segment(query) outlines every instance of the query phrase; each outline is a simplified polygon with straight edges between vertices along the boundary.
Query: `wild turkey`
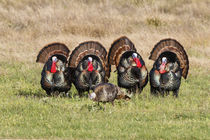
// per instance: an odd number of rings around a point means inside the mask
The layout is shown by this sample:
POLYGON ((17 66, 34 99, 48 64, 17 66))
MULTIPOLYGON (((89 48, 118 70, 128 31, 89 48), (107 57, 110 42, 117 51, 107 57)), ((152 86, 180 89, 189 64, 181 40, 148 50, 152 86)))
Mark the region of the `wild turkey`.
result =
POLYGON ((123 36, 113 42, 109 51, 108 58, 109 69, 111 73, 111 65, 115 65, 117 69, 118 79, 118 86, 127 89, 129 93, 134 92, 134 93, 138 92, 141 93, 141 92, 146 85, 148 81, 148 72, 146 67, 144 61, 139 53, 137 52, 135 47, 133 43, 125 36, 123 36))
POLYGON ((48 45, 47 45, 42 49, 40 51, 37 57, 37 58, 36 62, 45 63, 41 75, 41 82, 40 82, 42 87, 46 92, 49 95, 51 95, 51 93, 57 91, 60 93, 60 92, 64 92, 66 93, 70 90, 71 86, 71 83, 69 75, 68 68, 66 68, 67 59, 68 59, 70 51, 69 50, 67 46, 61 43, 53 43, 48 45))
POLYGON ((179 88, 181 83, 181 76, 183 76, 186 80, 188 74, 189 64, 188 57, 182 45, 177 41, 169 38, 170 39, 164 39, 159 42, 156 44, 151 52, 149 59, 151 59, 155 61, 153 67, 150 72, 150 79, 151 93, 156 95, 160 93, 164 96, 166 92, 167 96, 169 93, 169 91, 173 91, 173 95, 177 97, 178 97, 179 88))
POLYGON ((131 99, 121 91, 119 87, 110 83, 103 83, 98 85, 94 88, 94 92, 90 94, 89 93, 89 98, 94 101, 98 102, 99 105, 99 102, 103 102, 103 103, 107 102, 111 102, 113 106, 114 104, 114 100, 117 99, 131 99))
POLYGON ((69 62, 69 66, 72 72, 72 80, 77 90, 78 90, 79 96, 82 96, 82 93, 86 91, 92 90, 95 86, 101 83, 107 82, 108 80, 107 76, 105 71, 107 70, 106 65, 106 57, 107 53, 105 48, 99 43, 94 41, 87 41, 89 42, 84 42, 74 49, 70 57, 69 62))

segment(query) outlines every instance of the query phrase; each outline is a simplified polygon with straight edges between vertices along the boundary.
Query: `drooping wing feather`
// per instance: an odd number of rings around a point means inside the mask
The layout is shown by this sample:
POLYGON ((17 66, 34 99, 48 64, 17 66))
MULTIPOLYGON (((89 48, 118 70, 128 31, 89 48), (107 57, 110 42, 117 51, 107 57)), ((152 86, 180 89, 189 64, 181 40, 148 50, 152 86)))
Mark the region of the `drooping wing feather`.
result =
POLYGON ((123 36, 113 42, 110 49, 109 50, 108 59, 108 63, 111 67, 111 65, 115 65, 118 66, 121 56, 124 52, 129 51, 136 51, 136 49, 134 45, 126 36, 123 36))
POLYGON ((49 58, 54 55, 59 55, 65 57, 67 59, 69 55, 70 51, 66 45, 62 43, 52 43, 50 44, 49 44, 42 48, 39 53, 37 57, 36 62, 45 63, 46 63, 49 58))
POLYGON ((157 60, 160 55, 165 52, 171 52, 175 54, 176 54, 177 57, 180 62, 180 66, 182 70, 182 76, 186 79, 188 74, 189 66, 189 62, 188 57, 183 47, 179 42, 174 39, 170 39, 170 38, 168 39, 164 39, 157 43, 154 47, 150 54, 149 60, 150 59, 151 59, 155 61, 156 60, 157 60))

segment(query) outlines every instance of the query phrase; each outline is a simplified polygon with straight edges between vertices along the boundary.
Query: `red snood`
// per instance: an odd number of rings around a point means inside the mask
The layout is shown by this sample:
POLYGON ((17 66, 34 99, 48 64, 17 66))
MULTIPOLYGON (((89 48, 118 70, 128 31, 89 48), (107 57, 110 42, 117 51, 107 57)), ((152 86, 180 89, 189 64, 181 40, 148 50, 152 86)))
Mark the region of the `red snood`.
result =
POLYGON ((92 62, 88 62, 88 71, 92 72, 93 71, 93 67, 92 62))
POLYGON ((164 63, 163 62, 160 66, 160 72, 159 70, 160 74, 162 74, 166 72, 165 68, 166 64, 164 63))
POLYGON ((141 68, 142 66, 142 65, 139 60, 138 58, 134 58, 133 60, 134 60, 138 68, 141 68))
POLYGON ((56 62, 53 61, 52 64, 51 69, 51 73, 56 73, 56 62))

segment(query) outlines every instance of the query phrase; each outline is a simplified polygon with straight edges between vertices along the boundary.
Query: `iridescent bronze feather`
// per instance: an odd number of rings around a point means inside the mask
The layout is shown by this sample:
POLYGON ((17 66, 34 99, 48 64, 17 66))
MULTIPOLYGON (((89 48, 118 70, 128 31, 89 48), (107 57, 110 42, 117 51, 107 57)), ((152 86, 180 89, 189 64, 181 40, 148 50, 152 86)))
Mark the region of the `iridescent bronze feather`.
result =
POLYGON ((80 44, 79 45, 79 46, 74 49, 70 57, 69 62, 69 67, 76 68, 79 63, 84 57, 84 56, 89 55, 94 55, 98 56, 103 64, 104 68, 106 64, 105 61, 106 63, 106 58, 107 52, 105 48, 98 42, 94 41, 86 41, 88 42, 84 42, 80 44))
POLYGON ((149 60, 150 59, 151 59, 155 61, 153 67, 150 72, 150 85, 151 93, 156 95, 160 92, 164 97, 165 93, 169 94, 170 91, 172 91, 174 96, 178 97, 178 94, 181 83, 181 79, 182 75, 186 80, 188 74, 189 66, 189 62, 188 57, 183 47, 179 42, 174 39, 167 38, 169 39, 164 39, 158 42, 154 47, 150 54, 149 60))
POLYGON ((80 96, 81 96, 84 91, 88 91, 92 89, 98 84, 106 82, 108 82, 108 77, 109 73, 107 65, 107 52, 105 48, 98 42, 94 41, 88 41, 80 44, 73 50, 71 55, 69 59, 69 66, 72 71, 73 69, 72 75, 72 79, 75 86, 78 91, 80 96), (90 71, 90 66, 92 67, 90 71))
POLYGON ((126 36, 123 36, 113 42, 113 45, 112 43, 110 50, 109 48, 108 60, 108 64, 110 65, 114 65, 118 66, 120 59, 121 56, 124 52, 129 51, 136 51, 136 49, 134 45, 126 36))
POLYGON ((36 62, 45 63, 49 60, 48 59, 54 55, 59 55, 65 57, 67 59, 69 56, 70 51, 66 45, 65 44, 56 42, 57 43, 52 43, 47 45, 41 49, 37 57, 36 62))
POLYGON ((111 71, 111 65, 115 65, 116 69, 117 67, 118 77, 118 86, 121 87, 126 88, 130 93, 132 92, 136 93, 138 89, 139 94, 140 93, 146 85, 148 81, 148 72, 145 66, 145 64, 142 58, 138 52, 137 51, 134 45, 131 41, 131 40, 126 37, 127 36, 123 36, 113 42, 109 50, 108 59, 108 64, 110 73, 111 71), (134 59, 133 55, 135 56, 135 61, 134 59), (138 62, 138 67, 137 64, 137 60, 138 62))
POLYGON ((38 54, 36 62, 44 63, 45 64, 42 71, 41 76, 41 80, 40 82, 42 87, 46 92, 49 96, 50 94, 56 91, 60 92, 64 92, 66 93, 70 90, 71 86, 71 82, 69 69, 65 67, 69 56, 70 51, 66 45, 62 43, 51 43, 42 48, 38 54), (53 73, 51 70, 53 66, 54 63, 54 66, 55 70, 53 73), (54 61, 53 59, 54 57, 54 61))
POLYGON ((150 55, 149 59, 154 60, 154 61, 158 59, 160 55, 164 53, 165 52, 171 52, 175 54, 176 54, 177 57, 180 63, 180 66, 182 70, 182 76, 186 79, 188 74, 189 66, 189 62, 188 57, 183 47, 179 42, 174 39, 173 39, 167 38, 169 39, 164 39, 157 43, 154 47, 150 54, 150 55))

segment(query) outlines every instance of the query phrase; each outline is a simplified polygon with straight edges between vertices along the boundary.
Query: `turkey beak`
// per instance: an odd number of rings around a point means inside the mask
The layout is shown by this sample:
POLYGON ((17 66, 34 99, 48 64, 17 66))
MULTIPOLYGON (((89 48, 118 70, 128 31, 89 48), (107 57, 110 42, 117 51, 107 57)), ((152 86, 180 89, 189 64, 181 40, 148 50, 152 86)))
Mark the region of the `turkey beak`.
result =
POLYGON ((163 57, 162 60, 161 65, 161 69, 165 69, 165 66, 167 62, 167 58, 165 57, 163 57))

